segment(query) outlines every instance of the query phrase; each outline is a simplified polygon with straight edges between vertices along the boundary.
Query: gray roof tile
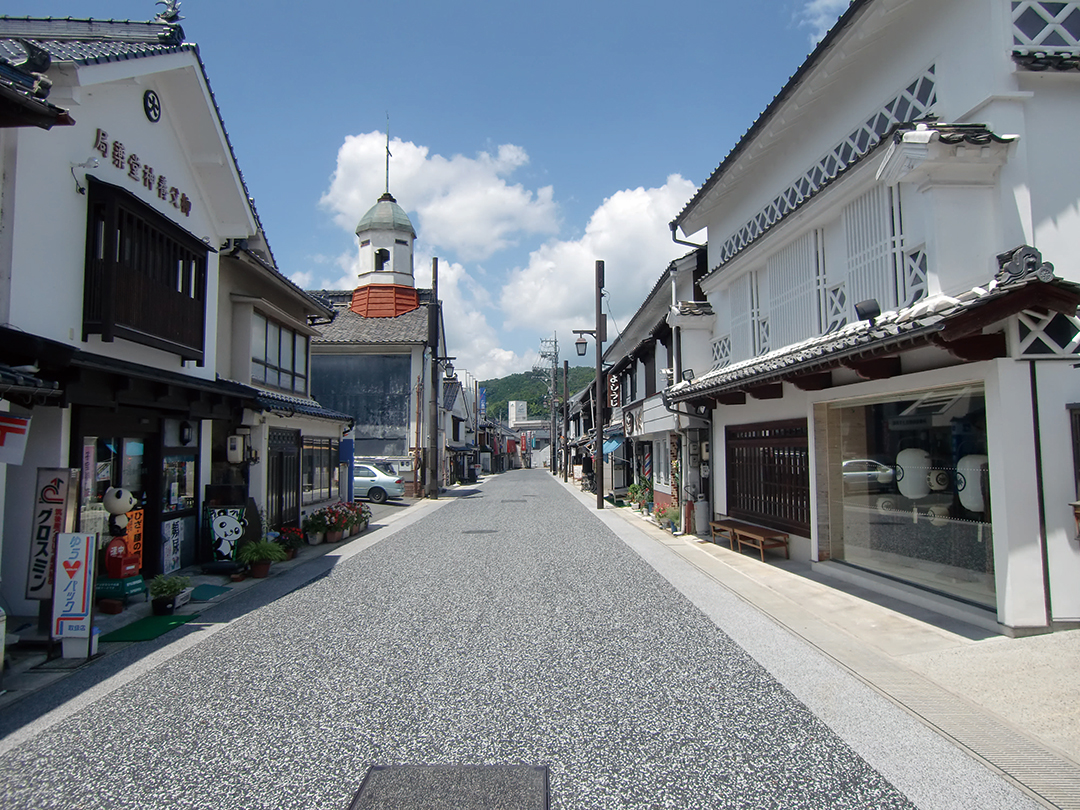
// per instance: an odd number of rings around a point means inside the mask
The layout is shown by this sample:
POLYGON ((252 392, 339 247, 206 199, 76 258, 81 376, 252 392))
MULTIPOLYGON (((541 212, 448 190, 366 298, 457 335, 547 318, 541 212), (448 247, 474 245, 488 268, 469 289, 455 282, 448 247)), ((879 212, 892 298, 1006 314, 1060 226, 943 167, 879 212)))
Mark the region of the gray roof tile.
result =
POLYGON ((428 312, 426 307, 423 306, 394 318, 368 318, 357 314, 347 309, 339 309, 332 323, 318 326, 323 337, 313 339, 313 344, 398 344, 402 343, 419 344, 427 343, 428 337, 428 312))

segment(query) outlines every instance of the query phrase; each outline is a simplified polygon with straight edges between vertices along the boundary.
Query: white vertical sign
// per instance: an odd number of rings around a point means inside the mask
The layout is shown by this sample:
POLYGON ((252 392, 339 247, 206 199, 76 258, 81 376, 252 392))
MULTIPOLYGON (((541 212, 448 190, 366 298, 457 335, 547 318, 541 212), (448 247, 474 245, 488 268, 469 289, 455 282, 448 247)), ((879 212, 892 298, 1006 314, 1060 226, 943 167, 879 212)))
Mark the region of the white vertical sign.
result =
POLYGON ((54 574, 53 615, 52 633, 54 638, 89 638, 91 634, 91 612, 93 600, 93 569, 96 545, 96 534, 60 533, 57 537, 54 574))
POLYGON ((61 469, 39 468, 34 497, 26 595, 27 599, 47 600, 53 597, 53 556, 54 538, 58 533, 68 531, 73 527, 73 508, 76 498, 74 487, 78 479, 78 469, 61 469))

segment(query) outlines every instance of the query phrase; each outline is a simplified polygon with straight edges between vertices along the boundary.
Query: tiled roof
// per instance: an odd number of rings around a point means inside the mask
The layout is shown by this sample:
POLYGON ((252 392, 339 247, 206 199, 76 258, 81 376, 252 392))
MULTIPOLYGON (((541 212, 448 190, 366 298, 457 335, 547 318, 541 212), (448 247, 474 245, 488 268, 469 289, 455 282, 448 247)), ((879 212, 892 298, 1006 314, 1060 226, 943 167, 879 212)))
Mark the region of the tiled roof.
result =
MULTIPOLYGON (((25 39, 48 52, 54 62, 72 62, 77 65, 89 65, 123 61, 181 52, 190 52, 195 56, 234 165, 258 228, 262 232, 262 224, 239 164, 197 44, 185 42, 185 35, 180 25, 158 20, 148 22, 62 18, 21 18, 0 16, 0 57, 19 62, 26 58, 26 50, 16 39, 25 39)), ((271 263, 277 266, 267 241, 271 263)))
POLYGON ((729 153, 670 224, 673 233, 686 217, 691 209, 699 202, 775 115, 783 104, 796 90, 813 67, 824 55, 830 51, 842 31, 847 28, 874 0, 852 0, 848 8, 779 92, 741 138, 729 153))
POLYGON ((393 318, 367 318, 357 314, 348 309, 337 309, 335 318, 331 323, 319 326, 322 337, 313 339, 313 344, 422 344, 428 341, 428 309, 422 306, 416 309, 393 318))
POLYGON ((61 395, 59 384, 55 381, 41 379, 34 374, 5 364, 0 364, 0 400, 16 398, 20 400, 39 401, 61 395))
POLYGON ((333 313, 333 308, 329 302, 304 290, 277 269, 273 262, 259 253, 241 245, 237 245, 234 251, 244 254, 277 279, 291 288, 300 296, 319 309, 325 317, 330 317, 333 313))
POLYGON ((941 295, 919 301, 907 308, 881 314, 873 325, 865 321, 851 323, 835 332, 817 336, 741 362, 708 372, 689 382, 680 382, 665 390, 664 397, 670 402, 686 401, 798 376, 835 367, 841 360, 889 354, 929 343, 934 335, 942 332, 954 322, 981 308, 1025 290, 1037 292, 1039 285, 1064 292, 1080 301, 1080 284, 1056 279, 1043 281, 1032 275, 1014 280, 998 279, 983 287, 975 288, 955 298, 941 295))
POLYGON ((120 61, 177 52, 184 50, 197 52, 197 45, 184 42, 183 30, 177 25, 159 22, 146 22, 60 18, 27 18, 0 17, 0 56, 19 62, 25 55, 25 49, 14 39, 19 38, 28 40, 49 53, 54 61, 69 61, 81 65, 120 61))
POLYGON ((322 407, 316 400, 298 398, 280 393, 254 389, 255 393, 255 402, 262 410, 288 413, 288 415, 299 414, 327 419, 332 421, 353 422, 353 416, 322 407))

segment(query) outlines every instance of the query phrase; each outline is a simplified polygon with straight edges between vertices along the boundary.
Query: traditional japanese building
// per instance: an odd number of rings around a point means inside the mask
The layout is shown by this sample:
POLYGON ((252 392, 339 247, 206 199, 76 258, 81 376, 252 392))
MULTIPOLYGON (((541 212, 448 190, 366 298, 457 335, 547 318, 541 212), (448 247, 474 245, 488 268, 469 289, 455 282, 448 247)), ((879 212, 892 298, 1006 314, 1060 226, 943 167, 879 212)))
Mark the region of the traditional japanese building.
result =
MULTIPOLYGON (((355 231, 359 242, 358 285, 351 291, 318 291, 314 294, 331 302, 336 312, 333 322, 320 328, 321 335, 312 341, 312 393, 326 406, 348 414, 355 420, 352 435, 354 457, 389 461, 404 478, 408 494, 417 495, 424 491, 425 475, 431 464, 424 464, 431 446, 431 397, 440 394, 441 383, 432 385, 432 363, 445 345, 441 314, 433 290, 416 288, 412 253, 416 232, 406 212, 388 191, 361 218, 355 231)), ((444 457, 438 461, 439 479, 444 484, 449 474, 444 457)), ((440 436, 435 441, 441 456, 445 438, 440 436)), ((436 371, 441 381, 442 366, 436 361, 436 371)))
POLYGON ((1080 551, 1075 514, 1080 466, 1080 318, 1080 194, 1076 182, 1080 158, 1070 141, 1080 122, 1075 96, 1080 84, 1080 3, 1001 0, 856 0, 670 225, 689 239, 707 242, 707 270, 698 283, 714 314, 706 367, 664 391, 668 404, 711 415, 712 512, 788 532, 793 556, 812 561, 816 572, 849 580, 1013 634, 1080 624, 1080 551))

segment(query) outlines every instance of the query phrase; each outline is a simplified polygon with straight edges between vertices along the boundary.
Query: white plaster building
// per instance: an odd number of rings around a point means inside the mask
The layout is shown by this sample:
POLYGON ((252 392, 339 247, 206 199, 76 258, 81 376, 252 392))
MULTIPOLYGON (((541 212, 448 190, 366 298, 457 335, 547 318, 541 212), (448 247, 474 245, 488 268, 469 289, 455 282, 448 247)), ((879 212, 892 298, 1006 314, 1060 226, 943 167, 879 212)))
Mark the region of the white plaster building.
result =
POLYGON ((1078 377, 1080 272, 1080 153, 1071 142, 1079 124, 1080 4, 997 0, 856 0, 671 225, 708 246, 708 270, 699 285, 715 313, 709 367, 666 391, 669 402, 712 412, 713 511, 792 532, 793 555, 816 562, 815 568, 1016 633, 1080 623, 1080 544, 1070 502, 1077 499, 1078 377))
MULTIPOLYGON (((23 457, 0 463, 0 596, 20 616, 33 616, 52 591, 35 580, 39 559, 47 559, 50 532, 35 524, 39 469, 69 481, 66 529, 109 535, 102 497, 108 486, 127 488, 136 499, 122 536, 143 577, 214 559, 202 518, 216 487, 228 487, 230 502, 255 496, 260 508, 285 486, 300 499, 300 436, 340 437, 348 418, 322 409, 307 395, 307 340, 314 332, 309 319, 327 319, 330 310, 286 281, 273 265, 196 47, 186 41, 172 4, 153 22, 0 18, 0 59, 29 63, 53 83, 49 102, 66 111, 53 129, 0 127, 0 364, 29 370, 41 389, 0 387, 0 409, 7 418, 30 419, 23 457), (296 434, 298 451, 288 479, 272 477, 266 432, 286 425, 296 434), (249 439, 237 461, 227 451, 227 440, 246 428, 249 439)), ((325 500, 336 499, 337 458, 310 455, 325 500)))

